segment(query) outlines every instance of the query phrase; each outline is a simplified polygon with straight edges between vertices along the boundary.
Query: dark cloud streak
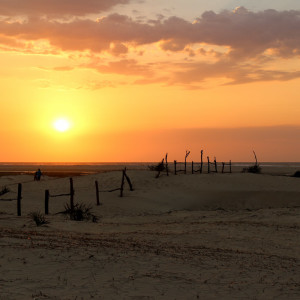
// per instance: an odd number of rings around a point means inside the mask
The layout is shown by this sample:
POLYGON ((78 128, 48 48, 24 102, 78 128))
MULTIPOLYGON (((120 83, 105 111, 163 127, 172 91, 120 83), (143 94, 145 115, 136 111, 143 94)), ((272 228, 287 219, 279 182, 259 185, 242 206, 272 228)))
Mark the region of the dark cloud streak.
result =
POLYGON ((5 16, 13 17, 14 16, 36 16, 45 15, 54 17, 75 16, 83 16, 89 14, 93 14, 102 12, 108 10, 116 5, 121 4, 128 4, 130 0, 84 0, 86 1, 78 0, 0 0, 0 15, 5 16))

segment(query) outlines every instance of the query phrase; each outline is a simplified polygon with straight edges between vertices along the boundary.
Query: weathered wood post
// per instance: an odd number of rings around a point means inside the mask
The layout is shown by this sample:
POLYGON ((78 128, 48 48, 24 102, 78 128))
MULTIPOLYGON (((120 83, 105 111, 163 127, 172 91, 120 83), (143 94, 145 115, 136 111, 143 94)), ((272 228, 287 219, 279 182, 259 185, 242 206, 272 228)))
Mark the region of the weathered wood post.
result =
POLYGON ((225 164, 226 163, 222 162, 222 173, 224 173, 224 170, 225 164))
POLYGON ((194 174, 194 164, 192 160, 192 174, 194 174))
POLYGON ((133 186, 129 177, 126 172, 127 171, 126 166, 124 170, 124 175, 130 188, 130 192, 131 191, 135 190, 133 188, 133 186))
POLYGON ((201 150, 201 162, 200 169, 200 173, 202 173, 203 165, 203 150, 201 150))
POLYGON ((230 173, 232 173, 231 163, 231 159, 229 163, 230 169, 230 173))
POLYGON ((73 180, 74 179, 70 178, 70 206, 72 213, 74 210, 74 193, 73 184, 73 180))
POLYGON ((191 151, 186 150, 185 161, 185 167, 184 172, 186 175, 187 169, 186 161, 188 156, 189 156, 190 152, 191 151))
POLYGON ((209 156, 207 156, 208 164, 208 173, 210 173, 210 165, 209 156))
POLYGON ((217 166, 217 164, 216 157, 214 158, 215 172, 218 173, 217 166))
POLYGON ((166 165, 166 170, 167 176, 169 176, 168 163, 167 159, 168 155, 168 154, 167 152, 165 157, 166 165))
POLYGON ((174 160, 174 174, 177 175, 177 171, 176 166, 177 162, 178 161, 174 160))
POLYGON ((95 183, 96 193, 96 201, 98 207, 100 204, 99 193, 99 189, 98 182, 96 179, 95 183))
POLYGON ((120 197, 123 197, 124 181, 125 179, 125 170, 123 170, 122 174, 122 178, 120 192, 120 197))
POLYGON ((49 196, 50 198, 49 190, 45 190, 45 215, 48 215, 49 213, 49 196))
POLYGON ((17 203, 17 215, 20 216, 21 216, 21 207, 22 191, 22 184, 20 183, 19 182, 18 187, 17 203))

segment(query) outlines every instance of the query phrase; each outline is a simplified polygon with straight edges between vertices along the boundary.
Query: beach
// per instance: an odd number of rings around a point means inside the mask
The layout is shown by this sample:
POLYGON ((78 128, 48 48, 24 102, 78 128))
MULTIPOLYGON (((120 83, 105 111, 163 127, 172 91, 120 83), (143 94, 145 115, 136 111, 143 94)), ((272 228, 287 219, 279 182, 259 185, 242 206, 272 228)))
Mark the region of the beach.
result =
POLYGON ((162 174, 159 178, 155 178, 156 173, 146 169, 132 168, 127 171, 135 191, 130 191, 126 181, 124 187, 124 197, 120 197, 120 191, 108 192, 106 191, 120 187, 122 176, 120 165, 116 170, 73 177, 75 203, 85 203, 98 218, 97 222, 71 220, 63 211, 71 196, 49 197, 49 215, 44 217, 50 223, 37 227, 29 213, 38 212, 45 213, 45 190, 49 190, 50 195, 68 194, 70 190, 70 178, 44 175, 40 181, 34 181, 30 174, 10 174, 0 177, 0 187, 7 187, 10 192, 0 196, 0 291, 0 299, 220 299, 300 299, 300 191, 299 178, 291 177, 297 167, 286 166, 264 166, 262 174, 241 173, 241 166, 233 168, 233 173, 173 174, 162 174), (18 217, 16 199, 18 184, 22 182, 22 216, 18 217), (99 183, 101 205, 96 206, 95 180, 99 183))

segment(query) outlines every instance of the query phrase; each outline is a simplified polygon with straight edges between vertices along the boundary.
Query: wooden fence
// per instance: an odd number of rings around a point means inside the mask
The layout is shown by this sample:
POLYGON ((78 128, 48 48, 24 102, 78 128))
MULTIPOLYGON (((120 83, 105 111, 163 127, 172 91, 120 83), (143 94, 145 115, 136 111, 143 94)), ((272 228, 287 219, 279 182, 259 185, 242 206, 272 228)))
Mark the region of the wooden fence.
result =
MULTIPOLYGON (((211 163, 209 156, 207 156, 207 161, 208 162, 204 163, 203 158, 203 150, 201 150, 201 158, 200 162, 196 162, 192 161, 191 164, 191 173, 194 174, 198 172, 201 174, 204 172, 204 167, 207 166, 207 173, 218 173, 218 164, 215 156, 213 163, 212 161, 211 163)), ((174 160, 174 174, 176 175, 181 172, 182 172, 187 175, 187 159, 190 153, 190 151, 186 150, 186 152, 184 162, 180 162, 176 160, 174 160)), ((167 153, 166 156, 157 166, 151 167, 149 168, 152 170, 158 171, 156 178, 158 178, 162 172, 166 171, 168 176, 170 172, 170 169, 167 160, 167 153)), ((232 173, 232 166, 231 161, 230 159, 229 163, 222 162, 222 173, 232 173), (229 166, 229 170, 227 171, 225 170, 225 166, 229 166)))
MULTIPOLYGON (((73 182, 73 178, 69 178, 69 182, 70 188, 69 186, 70 191, 69 193, 53 194, 50 193, 49 189, 45 190, 44 207, 45 205, 45 215, 49 215, 49 210, 50 198, 70 196, 70 208, 72 212, 74 209, 74 198, 75 192, 73 182)), ((122 178, 120 187, 107 190, 99 190, 99 184, 97 180, 95 181, 96 197, 96 204, 97 206, 101 205, 99 194, 105 192, 109 192, 120 191, 120 197, 124 197, 124 191, 125 179, 128 183, 130 191, 134 191, 133 186, 125 168, 122 172, 122 178)), ((19 183, 18 186, 17 198, 4 198, 0 199, 0 201, 17 201, 17 215, 21 217, 21 211, 22 189, 22 183, 19 183)), ((11 191, 5 187, 1 192, 0 190, 0 197, 11 192, 11 191)))

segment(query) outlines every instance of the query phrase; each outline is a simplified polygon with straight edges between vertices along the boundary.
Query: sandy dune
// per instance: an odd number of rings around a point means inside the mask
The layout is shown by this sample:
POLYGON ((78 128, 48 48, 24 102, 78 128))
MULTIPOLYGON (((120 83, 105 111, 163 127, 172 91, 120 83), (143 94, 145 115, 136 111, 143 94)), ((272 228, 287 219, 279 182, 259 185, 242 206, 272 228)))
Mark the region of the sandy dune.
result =
POLYGON ((235 173, 231 174, 216 174, 172 175, 156 179, 151 171, 127 171, 136 189, 131 193, 126 186, 125 197, 120 198, 118 191, 111 193, 100 193, 101 206, 96 206, 95 179, 99 182, 100 189, 105 190, 120 187, 121 172, 110 172, 74 178, 75 202, 83 202, 92 206, 92 210, 99 218, 98 223, 71 221, 66 216, 58 214, 69 200, 69 196, 50 198, 50 215, 46 217, 48 225, 37 227, 28 215, 32 211, 44 211, 44 189, 49 189, 51 195, 69 193, 69 178, 45 178, 40 182, 35 182, 27 175, 0 177, 0 186, 7 186, 12 191, 0 197, 0 291, 0 299, 217 299, 300 299, 300 189, 299 178, 292 177, 235 173), (23 183, 22 216, 16 217, 16 201, 2 201, 6 199, 16 198, 17 183, 23 183))

